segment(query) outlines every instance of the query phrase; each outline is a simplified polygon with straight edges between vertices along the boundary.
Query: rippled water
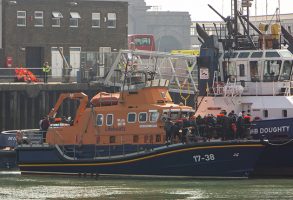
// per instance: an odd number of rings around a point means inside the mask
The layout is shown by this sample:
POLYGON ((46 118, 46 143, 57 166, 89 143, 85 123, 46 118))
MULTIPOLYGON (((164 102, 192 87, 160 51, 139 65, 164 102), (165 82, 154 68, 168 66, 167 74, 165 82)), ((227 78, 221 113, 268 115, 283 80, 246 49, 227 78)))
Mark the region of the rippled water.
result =
POLYGON ((139 200, 146 199, 152 200, 161 199, 248 199, 293 199, 293 180, 289 179, 273 179, 237 180, 208 180, 186 179, 131 178, 121 178, 98 177, 100 178, 80 177, 30 176, 23 176, 16 172, 12 173, 0 172, 0 200, 33 199, 74 199, 78 200, 105 199, 139 200))

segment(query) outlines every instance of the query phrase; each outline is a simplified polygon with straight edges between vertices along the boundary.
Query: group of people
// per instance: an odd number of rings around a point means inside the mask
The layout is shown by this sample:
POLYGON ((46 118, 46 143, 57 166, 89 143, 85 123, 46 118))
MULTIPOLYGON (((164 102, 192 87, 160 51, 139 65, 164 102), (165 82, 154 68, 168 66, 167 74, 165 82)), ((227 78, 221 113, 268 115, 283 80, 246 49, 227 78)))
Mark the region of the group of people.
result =
POLYGON ((166 143, 170 144, 178 142, 186 143, 187 142, 202 140, 204 141, 212 139, 212 138, 217 139, 227 140, 249 138, 249 132, 251 125, 251 120, 250 111, 245 112, 244 110, 237 115, 233 110, 228 114, 224 109, 216 116, 209 114, 203 117, 199 116, 195 117, 195 116, 184 117, 173 122, 168 116, 165 121, 164 129, 166 133, 166 143))

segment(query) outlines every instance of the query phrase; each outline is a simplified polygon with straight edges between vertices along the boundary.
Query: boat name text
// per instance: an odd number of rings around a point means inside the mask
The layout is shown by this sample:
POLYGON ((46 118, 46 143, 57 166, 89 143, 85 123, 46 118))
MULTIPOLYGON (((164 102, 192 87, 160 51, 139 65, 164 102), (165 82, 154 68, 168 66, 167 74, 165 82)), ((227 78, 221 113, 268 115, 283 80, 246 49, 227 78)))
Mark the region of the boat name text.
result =
POLYGON ((280 127, 275 127, 259 128, 251 129, 250 132, 252 134, 257 134, 261 133, 259 134, 274 133, 280 133, 289 132, 290 126, 278 126, 280 127))

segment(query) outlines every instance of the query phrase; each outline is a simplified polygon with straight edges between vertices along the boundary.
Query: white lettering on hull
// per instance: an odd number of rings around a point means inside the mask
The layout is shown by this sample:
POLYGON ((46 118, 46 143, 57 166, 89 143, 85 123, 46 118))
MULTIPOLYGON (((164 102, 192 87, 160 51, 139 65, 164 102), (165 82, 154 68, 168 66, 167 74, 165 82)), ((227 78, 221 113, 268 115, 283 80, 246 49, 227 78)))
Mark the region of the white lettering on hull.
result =
POLYGON ((256 134, 260 133, 261 134, 276 133, 288 133, 290 128, 290 126, 282 126, 278 127, 271 127, 263 128, 251 129, 251 134, 256 134))

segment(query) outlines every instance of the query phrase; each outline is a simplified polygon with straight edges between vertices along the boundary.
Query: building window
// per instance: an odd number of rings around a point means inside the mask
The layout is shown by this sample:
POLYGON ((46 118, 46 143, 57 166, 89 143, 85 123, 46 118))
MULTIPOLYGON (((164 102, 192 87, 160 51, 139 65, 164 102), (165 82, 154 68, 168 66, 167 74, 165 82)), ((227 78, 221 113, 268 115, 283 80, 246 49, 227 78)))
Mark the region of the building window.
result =
POLYGON ((156 135, 156 142, 161 142, 161 135, 156 135))
POLYGON ((111 141, 109 141, 112 145, 112 143, 116 143, 116 139, 115 136, 110 136, 109 140, 111 141))
POLYGON ((98 126, 102 126, 103 124, 103 115, 102 114, 98 114, 96 120, 97 127, 98 126))
POLYGON ((17 11, 17 26, 26 26, 26 11, 17 11))
POLYGON ((135 123, 136 121, 136 113, 128 113, 128 123, 135 123))
POLYGON ((116 28, 116 13, 108 13, 107 16, 107 27, 110 28, 116 28))
POLYGON ((139 141, 139 136, 138 135, 134 135, 133 138, 133 143, 138 143, 139 141))
POLYGON ((35 25, 33 26, 38 27, 43 27, 44 25, 43 15, 43 11, 35 11, 34 13, 34 17, 35 25))
POLYGON ((113 114, 107 114, 106 119, 106 125, 108 126, 112 126, 113 124, 113 114))
POLYGON ((52 12, 52 27, 60 27, 61 23, 61 20, 59 19, 63 18, 63 15, 59 12, 55 11, 57 12, 52 12))
POLYGON ((192 27, 190 30, 190 35, 193 36, 195 35, 195 28, 192 27))
POLYGON ((100 13, 92 13, 92 27, 95 28, 100 28, 100 13))
POLYGON ((70 12, 70 27, 78 27, 78 20, 81 18, 78 12, 70 12))

